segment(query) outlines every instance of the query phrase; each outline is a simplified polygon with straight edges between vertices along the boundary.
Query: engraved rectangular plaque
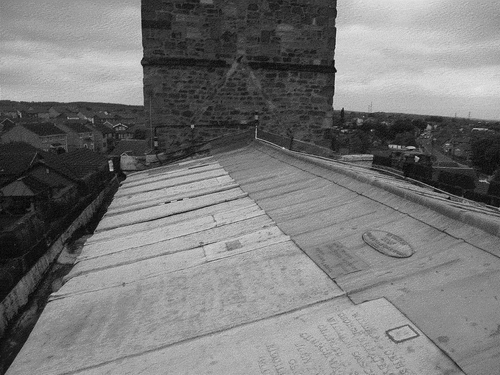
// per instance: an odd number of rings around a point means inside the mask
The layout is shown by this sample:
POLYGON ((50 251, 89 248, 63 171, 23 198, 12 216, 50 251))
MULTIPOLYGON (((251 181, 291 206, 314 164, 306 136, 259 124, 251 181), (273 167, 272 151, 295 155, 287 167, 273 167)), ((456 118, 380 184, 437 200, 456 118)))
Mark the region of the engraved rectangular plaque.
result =
POLYGON ((339 242, 333 242, 333 243, 310 249, 305 249, 305 251, 314 262, 333 279, 341 276, 368 268, 368 264, 347 249, 344 245, 339 242))

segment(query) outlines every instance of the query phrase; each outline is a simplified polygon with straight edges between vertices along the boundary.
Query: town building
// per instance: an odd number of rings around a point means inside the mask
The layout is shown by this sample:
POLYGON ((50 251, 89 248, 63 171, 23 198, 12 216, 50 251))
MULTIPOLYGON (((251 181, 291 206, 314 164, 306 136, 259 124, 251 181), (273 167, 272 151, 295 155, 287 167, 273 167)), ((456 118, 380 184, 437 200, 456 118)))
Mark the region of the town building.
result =
POLYGON ((132 130, 133 125, 125 123, 126 122, 120 121, 107 120, 102 124, 104 125, 112 129, 113 129, 114 138, 119 141, 120 140, 134 139, 134 133, 133 128, 132 130))
POLYGON ((16 122, 7 117, 7 118, 2 119, 0 122, 0 134, 9 130, 15 126, 16 122))
POLYGON ((93 125, 95 120, 95 118, 94 120, 95 112, 89 110, 83 109, 78 111, 77 116, 81 119, 92 123, 93 125))
POLYGON ((57 127, 67 133, 68 137, 68 151, 70 151, 81 148, 87 148, 93 151, 97 151, 98 147, 100 147, 100 144, 96 144, 96 140, 94 138, 94 133, 98 132, 89 125, 89 127, 83 123, 76 121, 67 121, 63 123, 56 124, 57 127))
POLYGON ((50 118, 50 114, 49 110, 46 106, 38 105, 32 105, 27 108, 27 109, 23 111, 23 118, 35 119, 39 120, 48 121, 50 118))
POLYGON ((46 122, 42 123, 35 122, 37 123, 18 123, 9 130, 1 134, 1 139, 2 143, 17 142, 25 142, 30 144, 35 147, 45 151, 51 151, 58 152, 63 151, 68 152, 68 134, 51 123, 46 122))
POLYGON ((0 186, 4 186, 5 184, 14 180, 22 175, 26 171, 36 162, 42 158, 39 149, 27 143, 21 142, 10 142, 5 144, 0 144, 0 186))

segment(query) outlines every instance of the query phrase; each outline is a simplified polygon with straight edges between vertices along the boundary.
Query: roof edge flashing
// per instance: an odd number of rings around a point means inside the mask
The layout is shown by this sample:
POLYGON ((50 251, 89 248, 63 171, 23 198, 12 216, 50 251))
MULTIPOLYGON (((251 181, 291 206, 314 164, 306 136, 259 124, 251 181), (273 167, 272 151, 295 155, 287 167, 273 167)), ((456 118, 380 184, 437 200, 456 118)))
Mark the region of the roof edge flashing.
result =
POLYGON ((366 176, 329 164, 324 163, 321 159, 317 158, 313 155, 307 155, 297 152, 288 150, 279 146, 275 146, 265 141, 258 140, 259 144, 266 145, 293 157, 316 165, 326 169, 332 170, 361 182, 377 187, 413 202, 424 206, 434 211, 443 215, 479 229, 496 237, 500 237, 500 223, 493 221, 470 212, 465 212, 461 209, 453 207, 441 202, 435 201, 398 187, 376 179, 366 176))

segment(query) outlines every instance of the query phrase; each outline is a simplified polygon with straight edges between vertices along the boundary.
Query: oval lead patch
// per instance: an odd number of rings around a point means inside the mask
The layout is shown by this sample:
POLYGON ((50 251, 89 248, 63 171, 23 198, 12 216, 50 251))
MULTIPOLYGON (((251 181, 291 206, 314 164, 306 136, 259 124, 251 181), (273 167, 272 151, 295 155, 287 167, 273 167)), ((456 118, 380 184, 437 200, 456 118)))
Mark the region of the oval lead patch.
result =
POLYGON ((400 237, 394 234, 385 231, 375 230, 365 232, 362 236, 363 240, 370 246, 381 253, 388 256, 400 258, 405 258, 409 257, 415 253, 414 249, 404 240, 400 237))

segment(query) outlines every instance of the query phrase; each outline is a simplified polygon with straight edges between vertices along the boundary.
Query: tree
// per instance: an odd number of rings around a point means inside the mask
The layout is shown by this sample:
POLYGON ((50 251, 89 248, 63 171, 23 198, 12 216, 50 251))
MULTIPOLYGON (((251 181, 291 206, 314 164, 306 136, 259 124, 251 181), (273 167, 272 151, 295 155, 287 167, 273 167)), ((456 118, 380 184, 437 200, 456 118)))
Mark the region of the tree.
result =
POLYGON ((390 126, 389 130, 389 134, 388 134, 391 139, 395 139, 396 135, 401 133, 414 132, 414 126, 410 120, 405 118, 406 119, 399 119, 394 122, 392 126, 390 126))
POLYGON ((145 129, 138 128, 134 130, 134 134, 133 138, 142 140, 146 139, 146 129, 145 129))
POLYGON ((407 146, 417 146, 415 136, 413 132, 405 132, 403 133, 399 133, 395 136, 394 141, 395 144, 407 146))
POLYGON ((426 121, 439 123, 442 123, 444 119, 442 118, 444 117, 438 116, 431 116, 427 118, 426 117, 426 121))
POLYGON ((417 118, 417 119, 412 120, 411 122, 413 126, 421 131, 423 131, 426 129, 427 125, 427 123, 422 119, 417 118))
POLYGON ((471 141, 472 159, 473 164, 477 167, 484 173, 489 175, 493 173, 500 165, 500 135, 488 135, 490 136, 477 138, 471 141))
POLYGON ((369 135, 363 131, 357 130, 350 134, 349 139, 349 153, 366 153, 370 148, 371 144, 369 135))
POLYGON ((495 131, 496 132, 500 132, 500 122, 496 122, 496 123, 491 124, 487 127, 490 129, 495 131))
POLYGON ((389 136, 389 127, 383 123, 378 123, 373 126, 374 134, 377 137, 383 140, 387 140, 387 139, 389 136))

